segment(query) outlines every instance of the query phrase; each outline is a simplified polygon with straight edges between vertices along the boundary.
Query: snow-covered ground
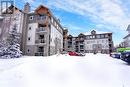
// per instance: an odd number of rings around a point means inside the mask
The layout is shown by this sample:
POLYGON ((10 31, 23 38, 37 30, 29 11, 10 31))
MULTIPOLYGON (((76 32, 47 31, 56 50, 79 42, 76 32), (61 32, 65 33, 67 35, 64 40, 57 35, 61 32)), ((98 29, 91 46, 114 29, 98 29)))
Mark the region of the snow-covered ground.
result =
POLYGON ((58 55, 60 56, 55 55, 50 57, 23 57, 19 59, 0 59, 0 87, 130 87, 130 66, 126 63, 120 60, 109 57, 109 55, 103 54, 95 54, 97 55, 90 54, 86 54, 86 56, 84 57, 77 57, 66 55, 58 55))

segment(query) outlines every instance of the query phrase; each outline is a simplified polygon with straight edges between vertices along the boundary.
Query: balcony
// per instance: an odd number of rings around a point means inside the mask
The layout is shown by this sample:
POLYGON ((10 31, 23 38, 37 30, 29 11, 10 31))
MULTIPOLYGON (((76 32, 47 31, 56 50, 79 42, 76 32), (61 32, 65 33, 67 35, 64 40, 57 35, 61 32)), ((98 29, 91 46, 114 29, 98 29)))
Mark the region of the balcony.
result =
POLYGON ((43 39, 38 39, 40 40, 36 40, 35 43, 37 45, 42 45, 40 46, 46 45, 45 40, 43 39))
POLYGON ((113 41, 109 41, 109 44, 113 44, 113 41))
POLYGON ((84 38, 80 38, 80 41, 84 41, 84 38))
POLYGON ((36 29, 36 33, 46 33, 47 31, 44 27, 42 28, 38 28, 36 29))
POLYGON ((47 18, 45 17, 37 17, 37 18, 36 22, 40 24, 44 24, 47 23, 47 18))
POLYGON ((36 55, 34 56, 44 56, 44 52, 38 52, 34 54, 36 55))
POLYGON ((85 44, 81 42, 78 44, 83 45, 85 44))

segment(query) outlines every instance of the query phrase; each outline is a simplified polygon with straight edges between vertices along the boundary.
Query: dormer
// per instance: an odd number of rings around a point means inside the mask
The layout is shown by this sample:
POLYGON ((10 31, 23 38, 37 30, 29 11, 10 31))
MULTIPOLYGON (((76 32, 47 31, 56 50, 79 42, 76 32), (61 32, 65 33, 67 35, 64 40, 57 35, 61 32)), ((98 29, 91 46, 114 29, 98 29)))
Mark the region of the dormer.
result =
POLYGON ((92 35, 95 35, 96 33, 95 29, 94 31, 93 29, 91 32, 92 35))

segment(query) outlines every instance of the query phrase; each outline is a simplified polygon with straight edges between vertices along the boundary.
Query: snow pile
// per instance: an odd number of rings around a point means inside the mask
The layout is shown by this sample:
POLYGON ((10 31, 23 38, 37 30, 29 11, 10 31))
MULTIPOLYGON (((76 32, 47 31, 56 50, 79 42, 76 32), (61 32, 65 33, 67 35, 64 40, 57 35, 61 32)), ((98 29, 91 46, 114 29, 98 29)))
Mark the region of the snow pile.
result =
POLYGON ((15 59, 1 59, 0 62, 0 86, 3 87, 130 87, 130 66, 126 65, 126 63, 120 60, 114 59, 113 59, 107 55, 103 54, 99 54, 95 55, 91 54, 86 54, 86 56, 84 57, 77 57, 73 56, 63 55, 56 56, 56 55, 49 57, 26 57, 15 59))

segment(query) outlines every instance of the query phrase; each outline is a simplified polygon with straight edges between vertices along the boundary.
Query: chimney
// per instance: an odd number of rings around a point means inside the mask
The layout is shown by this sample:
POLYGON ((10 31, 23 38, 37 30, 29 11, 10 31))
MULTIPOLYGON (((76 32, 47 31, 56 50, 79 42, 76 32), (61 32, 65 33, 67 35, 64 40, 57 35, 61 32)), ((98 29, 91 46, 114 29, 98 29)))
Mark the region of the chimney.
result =
POLYGON ((29 13, 30 11, 30 4, 27 2, 24 6, 24 11, 25 13, 29 13))

